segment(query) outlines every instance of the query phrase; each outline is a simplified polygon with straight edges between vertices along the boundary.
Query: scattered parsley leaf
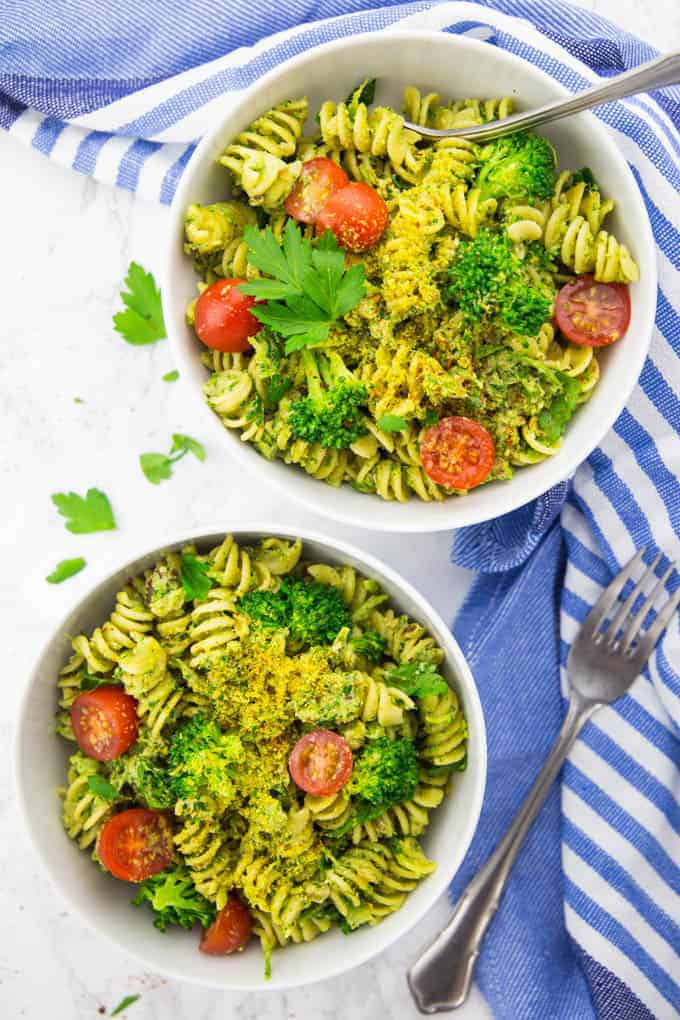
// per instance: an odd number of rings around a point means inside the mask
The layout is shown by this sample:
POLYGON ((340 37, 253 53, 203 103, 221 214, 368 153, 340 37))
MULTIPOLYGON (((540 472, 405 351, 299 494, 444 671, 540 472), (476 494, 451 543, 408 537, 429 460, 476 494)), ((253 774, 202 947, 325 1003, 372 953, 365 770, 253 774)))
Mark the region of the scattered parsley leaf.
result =
POLYGON ((128 995, 113 1009, 109 1015, 112 1017, 119 1015, 124 1010, 135 1003, 141 998, 140 994, 128 995))
POLYGON ((563 373, 559 373, 563 386, 563 392, 554 398, 550 405, 538 414, 537 422, 544 438, 551 444, 557 443, 566 428, 578 405, 578 400, 580 393, 580 387, 576 379, 563 373))
POLYGON ((200 442, 188 436, 181 434, 173 434, 173 441, 168 455, 153 452, 141 454, 139 460, 141 469, 148 481, 156 485, 172 476, 173 466, 188 453, 192 453, 200 462, 204 461, 206 456, 204 448, 200 442))
POLYGON ((67 519, 66 528, 74 534, 84 534, 107 530, 114 530, 116 526, 111 506, 107 496, 100 489, 92 488, 87 491, 85 498, 79 496, 75 492, 53 494, 51 499, 60 514, 67 519))
POLYGON ((208 575, 208 566, 193 555, 182 553, 180 574, 186 598, 190 600, 203 600, 215 583, 208 575))
POLYGON ((422 698, 443 693, 448 689, 448 684, 431 663, 420 661, 402 664, 389 671, 386 679, 389 684, 398 687, 410 696, 422 698))
POLYGON ((170 371, 162 376, 162 381, 168 382, 172 382, 176 381, 179 377, 179 371, 175 369, 175 370, 170 371))
POLYGON ((173 434, 173 443, 170 452, 171 454, 178 451, 190 452, 201 462, 205 461, 206 455, 203 445, 198 441, 188 436, 181 434, 173 434))
POLYGON ((46 577, 46 581, 51 584, 58 584, 80 572, 86 566, 86 562, 83 558, 79 557, 74 559, 63 560, 59 562, 51 573, 46 577))
POLYGON ((378 426, 382 431, 389 432, 397 432, 402 431, 407 428, 407 421, 398 415, 390 414, 386 414, 376 421, 378 426))
POLYGON ((239 290, 264 302, 251 310, 258 319, 286 338, 285 353, 324 343, 328 338, 330 326, 358 303, 364 292, 364 267, 360 264, 345 268, 345 250, 339 247, 333 233, 327 230, 315 246, 303 236, 298 225, 289 218, 280 244, 270 228, 261 231, 251 225, 245 228, 244 237, 249 247, 248 262, 268 276, 239 285, 239 290))
POLYGON ((128 289, 119 293, 126 308, 113 316, 114 329, 124 337, 125 341, 133 345, 144 345, 156 342, 165 338, 166 334, 162 310, 160 292, 152 274, 147 272, 137 263, 131 262, 124 282, 128 289))
POLYGON ((87 673, 85 673, 82 678, 80 685, 80 691, 90 691, 104 685, 119 685, 119 682, 109 676, 98 676, 87 673))
POLYGON ((265 395, 265 403, 268 408, 276 407, 291 385, 291 380, 284 378, 279 374, 275 373, 268 382, 265 395))
POLYGON ((435 410, 431 410, 426 413, 423 422, 424 427, 430 427, 438 423, 440 416, 435 410))
POLYGON ((97 774, 88 775, 87 784, 91 792, 100 797, 110 802, 116 800, 118 796, 118 791, 107 781, 97 774))

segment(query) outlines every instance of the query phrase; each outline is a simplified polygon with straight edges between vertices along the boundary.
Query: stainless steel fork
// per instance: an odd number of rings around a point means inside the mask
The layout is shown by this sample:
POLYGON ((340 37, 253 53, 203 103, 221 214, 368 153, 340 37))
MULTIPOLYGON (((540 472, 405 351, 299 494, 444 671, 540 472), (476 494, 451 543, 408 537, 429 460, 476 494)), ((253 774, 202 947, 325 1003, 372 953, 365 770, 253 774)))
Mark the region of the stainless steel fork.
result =
POLYGON ((408 975, 409 988, 420 1011, 427 1014, 454 1010, 466 1000, 483 939, 500 902, 511 869, 528 832, 583 725, 597 709, 616 700, 625 694, 641 671, 680 603, 680 588, 668 599, 647 628, 642 628, 675 567, 672 563, 658 579, 655 572, 663 556, 659 553, 635 583, 645 552, 639 551, 609 585, 587 617, 571 649, 568 660, 569 700, 566 717, 549 757, 509 829, 493 853, 463 893, 446 928, 414 964, 408 975), (634 584, 628 595, 623 595, 630 582, 634 584), (644 593, 652 582, 654 587, 646 597, 644 593))

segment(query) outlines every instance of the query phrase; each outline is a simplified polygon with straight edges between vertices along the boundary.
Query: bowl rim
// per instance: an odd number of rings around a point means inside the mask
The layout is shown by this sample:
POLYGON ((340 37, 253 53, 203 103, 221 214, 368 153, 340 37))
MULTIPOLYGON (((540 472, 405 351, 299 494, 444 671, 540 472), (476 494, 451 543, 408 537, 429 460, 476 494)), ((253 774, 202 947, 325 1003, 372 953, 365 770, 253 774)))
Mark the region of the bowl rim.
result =
MULTIPOLYGON (((647 355, 653 331, 657 275, 656 248, 645 206, 625 158, 607 129, 591 112, 579 114, 586 121, 594 141, 619 173, 629 178, 644 228, 636 238, 639 261, 645 270, 640 282, 648 307, 648 320, 624 364, 625 382, 606 406, 598 408, 598 426, 591 429, 590 438, 569 453, 563 449, 543 464, 549 477, 547 484, 530 471, 518 471, 508 482, 500 482, 494 492, 496 509, 481 512, 471 500, 451 497, 438 504, 436 515, 428 513, 404 519, 377 495, 356 494, 364 503, 355 502, 351 509, 317 497, 314 486, 299 485, 295 466, 287 465, 286 473, 269 470, 269 463, 235 433, 225 440, 226 430, 186 371, 192 356, 185 351, 169 307, 177 301, 171 284, 176 242, 195 175, 229 120, 240 115, 253 101, 253 97, 283 73, 350 46, 355 49, 397 39, 405 45, 432 42, 478 53, 485 61, 500 61, 544 81, 556 98, 569 95, 568 89, 541 69, 513 53, 488 46, 484 41, 431 29, 396 29, 385 32, 369 32, 334 40, 302 52, 273 68, 254 83, 221 115, 217 106, 214 125, 203 137, 187 164, 171 204, 162 268, 162 289, 170 347, 181 371, 180 380, 185 392, 191 391, 194 410, 234 460, 256 478, 323 517, 348 525, 385 532, 424 533, 483 523, 527 504, 573 474, 611 429, 634 390, 647 355)), ((588 403, 581 413, 587 413, 588 403)), ((317 487, 323 483, 313 480, 317 487)))
MULTIPOLYGON (((93 931, 155 972, 199 986, 217 988, 223 991, 273 991, 310 984, 336 977, 364 964, 389 948, 424 918, 458 872, 464 861, 477 830, 485 794, 488 770, 486 727, 480 696, 469 664, 452 632, 439 613, 419 590, 389 564, 349 542, 309 528, 268 521, 243 524, 220 521, 212 528, 205 525, 191 531, 168 534, 160 544, 149 546, 148 539, 121 563, 120 557, 109 557, 88 591, 76 601, 50 630, 33 659, 21 693, 16 715, 12 759, 18 811, 30 845, 43 871, 71 911, 93 931), (236 981, 212 980, 179 972, 127 945, 77 903, 61 880, 58 867, 44 850, 34 828, 29 804, 31 783, 25 753, 24 738, 32 693, 38 680, 41 660, 60 633, 65 619, 83 613, 91 600, 121 572, 133 567, 138 560, 162 554, 164 550, 191 542, 202 544, 216 535, 260 537, 300 538, 303 543, 314 542, 343 559, 353 559, 361 565, 360 569, 383 576, 414 601, 445 653, 445 660, 465 696, 466 712, 474 738, 477 773, 470 810, 463 830, 457 830, 455 852, 437 864, 437 869, 431 876, 431 891, 414 915, 403 914, 401 926, 388 938, 368 944, 364 952, 348 966, 343 964, 341 954, 335 954, 335 961, 324 973, 305 975, 304 982, 293 977, 246 984, 236 981)), ((370 930, 380 932, 380 924, 370 930)))

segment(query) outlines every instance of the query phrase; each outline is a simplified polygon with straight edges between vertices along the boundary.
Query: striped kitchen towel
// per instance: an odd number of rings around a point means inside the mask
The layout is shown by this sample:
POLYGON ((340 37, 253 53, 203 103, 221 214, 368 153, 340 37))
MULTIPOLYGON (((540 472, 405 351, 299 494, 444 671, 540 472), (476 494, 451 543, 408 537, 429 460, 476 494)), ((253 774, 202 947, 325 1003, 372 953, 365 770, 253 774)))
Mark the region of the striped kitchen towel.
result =
MULTIPOLYGON (((195 145, 227 93, 235 99, 270 67, 321 42, 367 31, 419 27, 473 35, 525 58, 574 90, 654 56, 652 49, 589 12, 552 0, 483 0, 479 3, 421 2, 370 8, 377 0, 290 0, 286 5, 250 5, 238 0, 168 0, 159 19, 157 5, 56 0, 48 5, 9 0, 0 25, 0 124, 11 134, 72 169, 167 204, 195 145)), ((452 895, 489 853, 538 769, 565 711, 559 683, 571 640, 607 580, 642 544, 657 547, 677 560, 680 531, 680 399, 680 239, 678 232, 680 89, 674 88, 609 105, 598 111, 628 159, 646 204, 658 246, 660 283, 654 336, 639 386, 611 432, 571 481, 504 519, 457 533, 453 559, 481 573, 456 623, 456 632, 471 661, 486 709, 490 757, 488 793, 477 837, 452 895)), ((563 776, 529 837, 482 955, 477 976, 495 1016, 504 1020, 644 1020, 680 1018, 680 636, 676 619, 628 698, 596 715, 577 742, 563 776)))

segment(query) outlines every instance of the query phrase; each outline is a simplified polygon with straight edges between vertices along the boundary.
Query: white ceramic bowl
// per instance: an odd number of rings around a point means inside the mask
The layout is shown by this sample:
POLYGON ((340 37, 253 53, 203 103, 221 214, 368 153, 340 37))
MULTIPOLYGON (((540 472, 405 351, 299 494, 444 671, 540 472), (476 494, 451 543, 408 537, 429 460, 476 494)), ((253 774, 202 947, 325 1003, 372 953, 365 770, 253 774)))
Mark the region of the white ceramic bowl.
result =
POLYGON ((175 978, 226 989, 279 989, 323 980, 360 964, 386 948, 422 918, 457 872, 475 832, 483 800, 486 772, 486 740, 482 709, 469 667, 446 625, 418 591, 386 565, 346 543, 283 527, 254 525, 249 530, 228 529, 238 540, 251 541, 270 534, 303 538, 305 559, 334 564, 349 564, 376 580, 391 597, 393 606, 426 626, 445 651, 444 674, 458 693, 469 723, 468 769, 455 775, 452 793, 434 813, 430 827, 422 840, 426 852, 437 864, 437 870, 420 883, 399 911, 373 928, 360 929, 349 938, 335 930, 309 944, 288 947, 274 955, 272 980, 264 981, 263 958, 256 939, 237 959, 209 958, 198 951, 198 933, 175 930, 160 934, 152 925, 150 912, 130 906, 134 887, 102 873, 66 835, 61 824, 57 787, 64 784, 70 746, 54 734, 58 671, 70 656, 70 636, 93 628, 111 613, 116 593, 129 578, 153 564, 165 549, 178 549, 192 540, 203 550, 220 543, 226 531, 186 536, 140 555, 111 573, 69 613, 48 641, 27 684, 18 721, 16 770, 19 800, 33 844, 50 877, 72 906, 92 928, 141 960, 149 968, 175 978))
POLYGON ((365 34, 325 45, 290 60, 265 76, 234 106, 216 107, 213 128, 202 140, 184 173, 172 206, 163 275, 163 302, 166 326, 200 428, 226 447, 235 461, 318 513, 349 524, 385 531, 430 532, 483 522, 519 507, 569 476, 611 428, 635 386, 650 342, 656 299, 656 259, 653 238, 644 205, 631 172, 605 127, 588 112, 553 125, 544 131, 557 148, 562 168, 592 167, 605 195, 615 198, 618 207, 608 223, 617 237, 629 247, 640 266, 641 281, 632 287, 632 318, 626 338, 601 355, 602 376, 590 401, 580 409, 568 428, 562 449, 556 456, 517 472, 512 481, 487 484, 461 498, 451 498, 441 503, 425 503, 414 497, 406 504, 386 503, 377 496, 358 493, 345 484, 338 490, 281 461, 267 462, 235 432, 227 431, 204 402, 201 387, 207 373, 200 362, 201 346, 184 319, 185 303, 196 294, 196 278, 189 259, 182 252, 184 214, 191 201, 206 203, 225 199, 229 175, 214 161, 233 136, 264 110, 288 98, 307 95, 313 115, 325 98, 343 98, 357 82, 368 76, 378 77, 378 101, 400 107, 403 88, 407 83, 448 97, 513 95, 521 108, 533 107, 566 94, 562 87, 537 68, 498 48, 464 37, 423 31, 365 34))

